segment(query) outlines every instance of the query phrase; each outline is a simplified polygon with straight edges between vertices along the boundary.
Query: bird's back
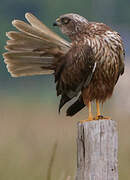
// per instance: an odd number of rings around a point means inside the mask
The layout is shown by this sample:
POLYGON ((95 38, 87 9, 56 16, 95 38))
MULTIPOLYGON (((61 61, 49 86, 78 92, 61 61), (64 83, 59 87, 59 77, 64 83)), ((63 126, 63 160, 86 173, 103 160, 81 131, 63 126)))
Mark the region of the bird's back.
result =
POLYGON ((88 27, 86 35, 86 44, 88 44, 92 49, 94 56, 94 58, 97 64, 95 72, 93 76, 93 78, 88 87, 87 87, 83 90, 84 94, 84 96, 88 98, 88 102, 89 100, 91 101, 96 99, 103 102, 112 95, 113 90, 116 83, 120 75, 122 75, 124 71, 124 49, 121 37, 120 36, 116 31, 114 31, 106 25, 102 23, 94 23, 92 21, 88 27))

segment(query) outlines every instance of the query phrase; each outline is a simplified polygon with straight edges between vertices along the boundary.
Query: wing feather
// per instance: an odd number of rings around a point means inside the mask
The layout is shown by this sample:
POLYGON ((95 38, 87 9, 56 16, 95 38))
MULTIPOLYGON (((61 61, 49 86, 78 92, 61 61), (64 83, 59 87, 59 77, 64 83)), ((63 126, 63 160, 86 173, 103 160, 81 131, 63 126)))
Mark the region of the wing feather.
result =
POLYGON ((93 50, 91 48, 88 44, 83 45, 81 41, 81 45, 80 43, 77 47, 77 44, 74 44, 67 54, 63 57, 61 58, 64 58, 60 61, 61 63, 56 70, 55 74, 55 78, 57 85, 57 94, 60 95, 61 95, 61 99, 59 108, 59 112, 63 105, 76 96, 81 92, 83 88, 87 87, 91 81, 92 78, 96 68, 96 64, 95 59, 93 54, 93 50))

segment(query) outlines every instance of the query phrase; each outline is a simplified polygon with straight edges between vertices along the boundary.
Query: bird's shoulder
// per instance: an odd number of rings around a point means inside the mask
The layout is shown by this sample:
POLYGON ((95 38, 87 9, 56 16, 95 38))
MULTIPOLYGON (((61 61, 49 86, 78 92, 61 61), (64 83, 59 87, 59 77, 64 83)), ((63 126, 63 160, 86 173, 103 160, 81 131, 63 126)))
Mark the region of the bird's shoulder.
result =
POLYGON ((90 35, 88 36, 101 35, 108 31, 113 32, 112 28, 111 28, 107 25, 103 23, 95 22, 89 22, 89 23, 86 29, 86 34, 90 35))
POLYGON ((108 42, 108 40, 110 44, 116 43, 114 44, 118 45, 121 45, 123 48, 123 42, 121 37, 120 34, 107 25, 103 23, 94 22, 90 22, 87 27, 85 31, 85 38, 92 41, 100 41, 100 40, 108 42))
POLYGON ((123 53, 124 55, 124 47, 122 39, 119 33, 113 30, 108 26, 102 23, 91 22, 88 27, 86 31, 86 35, 84 36, 84 40, 85 44, 91 48, 94 56, 97 59, 101 59, 103 55, 104 56, 107 56, 113 54, 118 55, 119 53, 123 53))
POLYGON ((89 26, 88 27, 87 31, 89 31, 89 35, 86 35, 86 41, 92 49, 95 61, 99 62, 100 65, 103 65, 103 63, 105 68, 106 67, 105 65, 106 64, 109 65, 109 64, 113 65, 118 66, 118 77, 124 73, 124 67, 125 51, 123 42, 122 38, 119 33, 114 30, 113 30, 108 26, 102 23, 91 22, 89 26), (105 64, 104 63, 105 62, 105 64))

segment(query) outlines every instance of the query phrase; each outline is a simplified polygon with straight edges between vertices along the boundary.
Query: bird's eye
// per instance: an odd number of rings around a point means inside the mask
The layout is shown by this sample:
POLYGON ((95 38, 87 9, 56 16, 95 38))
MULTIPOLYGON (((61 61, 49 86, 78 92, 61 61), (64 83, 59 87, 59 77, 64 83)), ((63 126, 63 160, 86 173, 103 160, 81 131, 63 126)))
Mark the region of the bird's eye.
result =
POLYGON ((68 24, 70 21, 70 19, 65 17, 61 19, 62 24, 68 24))

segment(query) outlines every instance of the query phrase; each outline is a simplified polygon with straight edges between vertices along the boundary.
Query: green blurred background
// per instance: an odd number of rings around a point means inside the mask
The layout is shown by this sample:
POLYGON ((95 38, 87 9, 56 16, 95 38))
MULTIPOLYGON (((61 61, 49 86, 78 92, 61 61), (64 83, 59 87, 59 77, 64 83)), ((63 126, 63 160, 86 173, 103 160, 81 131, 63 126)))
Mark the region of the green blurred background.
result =
MULTIPOLYGON (((85 109, 72 118, 65 117, 65 107, 59 116, 57 111, 59 100, 56 96, 56 94, 53 76, 42 76, 32 77, 12 78, 9 73, 8 73, 1 55, 0 82, 0 180, 46 180, 48 168, 49 165, 54 144, 57 143, 57 148, 51 175, 53 180, 60 180, 65 179, 69 174, 73 180, 76 168, 76 127, 77 121, 87 118, 87 109, 85 109)), ((80 1, 74 0, 27 0, 1 0, 0 11, 0 54, 5 53, 4 46, 7 39, 4 33, 14 29, 11 24, 12 19, 18 19, 25 20, 23 15, 27 12, 31 12, 41 20, 53 30, 61 35, 59 31, 53 28, 52 24, 59 15, 72 12, 74 13, 78 13, 91 21, 95 21, 104 22, 120 33, 124 41, 126 52, 126 65, 125 74, 120 79, 115 89, 113 97, 102 106, 102 112, 118 122, 119 136, 119 173, 120 179, 129 180, 130 164, 130 139, 129 135, 130 129, 130 66, 130 53, 129 49, 130 43, 130 0, 98 0, 84 0, 80 1)))

